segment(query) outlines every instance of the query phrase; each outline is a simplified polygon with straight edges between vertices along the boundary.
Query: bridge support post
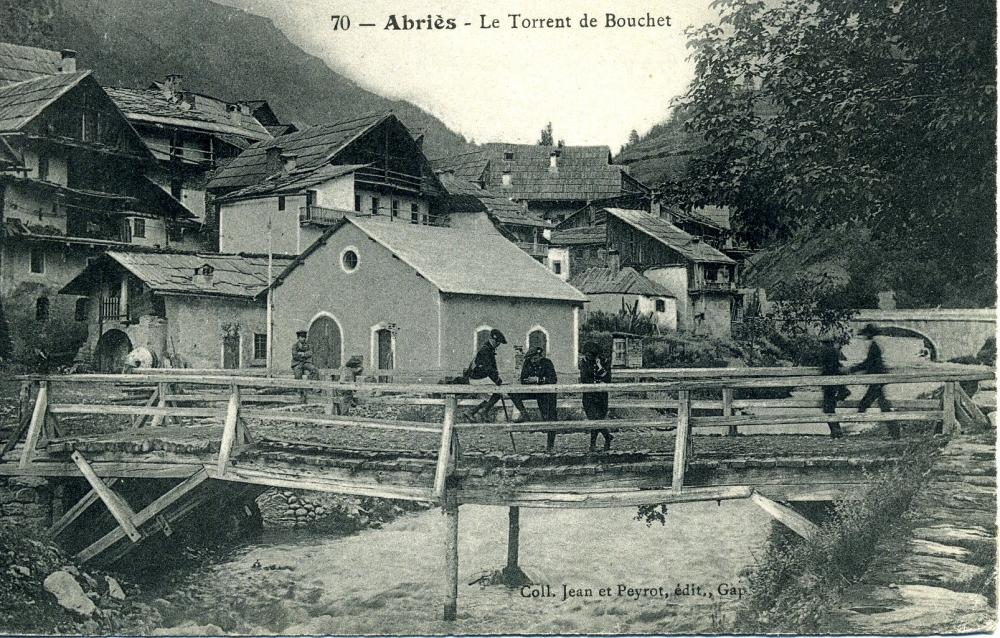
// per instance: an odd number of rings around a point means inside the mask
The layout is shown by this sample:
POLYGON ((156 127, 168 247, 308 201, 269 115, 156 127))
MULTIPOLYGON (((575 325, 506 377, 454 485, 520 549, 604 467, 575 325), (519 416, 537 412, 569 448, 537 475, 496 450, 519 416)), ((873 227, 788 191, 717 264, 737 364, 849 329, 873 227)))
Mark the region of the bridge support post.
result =
POLYGON ((956 399, 955 386, 955 382, 945 382, 942 395, 942 431, 947 436, 951 436, 958 433, 958 423, 956 417, 956 410, 955 405, 956 399))
MULTIPOLYGON (((731 388, 722 388, 722 417, 731 417, 733 414, 733 408, 734 390, 731 388)), ((737 436, 738 432, 736 425, 730 425, 728 431, 728 436, 737 436)))
POLYGON ((48 407, 48 381, 40 381, 39 387, 26 438, 25 446, 19 462, 19 468, 24 469, 28 467, 34 454, 45 424, 46 414, 48 407))
POLYGON ((511 571, 518 568, 519 554, 519 507, 513 506, 509 508, 508 519, 509 517, 508 534, 507 561, 506 570, 511 571))
POLYGON ((442 509, 445 521, 445 536, 444 540, 445 558, 445 599, 443 611, 443 620, 448 621, 456 620, 457 610, 458 582, 458 540, 459 506, 453 497, 447 497, 442 509))
POLYGON ((675 444, 673 460, 672 488, 675 492, 680 491, 683 485, 688 452, 688 445, 690 422, 690 393, 686 390, 679 390, 678 395, 678 406, 675 444))

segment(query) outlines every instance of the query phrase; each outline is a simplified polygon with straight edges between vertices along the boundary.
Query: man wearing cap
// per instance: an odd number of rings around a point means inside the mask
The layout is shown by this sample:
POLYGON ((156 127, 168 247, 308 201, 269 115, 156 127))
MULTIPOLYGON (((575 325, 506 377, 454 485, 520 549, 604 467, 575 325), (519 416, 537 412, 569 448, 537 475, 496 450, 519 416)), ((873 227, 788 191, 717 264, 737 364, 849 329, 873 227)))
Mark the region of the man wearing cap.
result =
MULTIPOLYGON (((545 385, 557 383, 557 377, 553 363, 545 355, 544 348, 537 346, 530 349, 526 354, 520 377, 520 384, 525 385, 545 385)), ((524 412, 522 401, 526 399, 536 401, 542 420, 547 421, 558 421, 557 406, 557 395, 553 393, 539 393, 537 394, 511 394, 512 400, 521 412, 524 412)), ((551 451, 554 445, 556 433, 547 431, 547 451, 551 451)))
POLYGON ((313 354, 307 340, 307 331, 303 330, 296 331, 297 340, 292 349, 292 370, 296 379, 302 379, 304 373, 308 373, 310 378, 316 380, 319 378, 319 371, 312 362, 313 354))
MULTIPOLYGON (((591 342, 584 346, 584 355, 579 364, 580 376, 580 382, 586 384, 611 383, 611 368, 606 359, 601 357, 601 348, 597 343, 591 342)), ((582 395, 583 408, 588 420, 602 420, 607 418, 608 411, 609 397, 607 392, 587 392, 582 395)), ((613 437, 607 428, 590 430, 590 451, 595 452, 598 433, 604 436, 604 451, 609 450, 613 437)))
MULTIPOLYGON (((820 354, 820 367, 823 375, 830 376, 842 374, 840 361, 844 358, 832 334, 824 334, 821 338, 822 346, 820 354)), ((822 389, 823 398, 822 403, 822 412, 835 415, 837 402, 848 396, 847 388, 842 385, 824 385, 822 389)), ((828 422, 831 438, 842 438, 845 434, 839 422, 828 422)))
MULTIPOLYGON (((464 376, 468 378, 471 383, 485 383, 487 379, 496 385, 501 385, 502 381, 497 368, 496 356, 497 348, 508 341, 500 330, 493 329, 485 343, 480 348, 473 362, 466 370, 464 376)), ((493 407, 501 398, 501 394, 494 394, 478 405, 468 414, 469 420, 474 419, 479 412, 493 407)))
MULTIPOLYGON (((861 371, 867 374, 885 374, 888 370, 884 361, 881 348, 874 339, 878 329, 872 324, 866 324, 858 334, 869 341, 866 357, 862 362, 850 368, 848 372, 852 373, 861 371)), ((886 412, 891 411, 891 405, 884 395, 884 384, 874 384, 868 386, 866 393, 859 402, 859 412, 865 412, 876 400, 881 411, 886 412)), ((901 433, 897 422, 888 422, 888 428, 891 438, 899 438, 901 433)))

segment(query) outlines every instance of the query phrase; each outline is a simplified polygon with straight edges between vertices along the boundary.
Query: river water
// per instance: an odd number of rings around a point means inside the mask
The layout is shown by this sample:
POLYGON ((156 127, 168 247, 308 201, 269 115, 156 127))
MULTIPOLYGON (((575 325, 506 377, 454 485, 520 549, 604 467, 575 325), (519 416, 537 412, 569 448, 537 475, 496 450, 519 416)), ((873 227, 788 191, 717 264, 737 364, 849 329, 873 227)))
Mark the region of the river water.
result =
POLYGON ((720 585, 746 588, 739 572, 759 555, 771 525, 768 516, 748 501, 670 505, 665 526, 635 521, 636 508, 580 510, 521 509, 521 567, 536 582, 550 585, 553 597, 528 597, 500 586, 468 585, 484 572, 504 566, 506 552, 507 509, 501 507, 461 506, 458 618, 453 624, 440 621, 443 599, 443 518, 439 508, 406 516, 380 529, 339 537, 293 532, 272 533, 257 544, 235 551, 230 557, 170 583, 167 604, 160 601, 165 628, 183 629, 196 625, 215 624, 226 632, 294 634, 447 633, 688 633, 718 630, 720 618, 732 615, 738 596, 719 596, 720 585), (618 587, 662 588, 670 597, 629 597, 627 590, 620 597, 618 587), (584 597, 563 599, 563 585, 583 591, 584 597), (688 595, 677 595, 677 586, 687 586, 688 595))

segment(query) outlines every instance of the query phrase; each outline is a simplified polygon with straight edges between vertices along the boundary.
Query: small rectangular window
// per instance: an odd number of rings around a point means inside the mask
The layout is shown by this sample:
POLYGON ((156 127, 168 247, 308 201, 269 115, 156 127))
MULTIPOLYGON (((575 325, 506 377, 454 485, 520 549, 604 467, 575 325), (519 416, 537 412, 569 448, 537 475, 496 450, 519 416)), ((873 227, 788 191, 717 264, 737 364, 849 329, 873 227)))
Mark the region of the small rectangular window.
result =
POLYGON ((277 203, 278 211, 284 211, 285 209, 286 202, 285 201, 285 197, 283 196, 279 196, 278 199, 277 203))
POLYGON ((45 258, 44 251, 39 248, 31 248, 29 254, 30 268, 30 272, 33 273, 41 274, 45 272, 45 258))
POLYGON ((560 261, 555 261, 553 262, 552 263, 552 268, 554 273, 557 274, 561 274, 562 270, 562 265, 560 261))
POLYGON ((267 353, 267 337, 266 333, 255 333, 253 341, 253 359, 260 360, 266 359, 267 353))
POLYGON ((514 158, 514 153, 512 152, 505 152, 504 155, 504 160, 507 161, 512 161, 514 158))
POLYGON ((361 196, 356 194, 354 198, 354 210, 357 212, 361 212, 362 205, 361 196))
POLYGON ((38 179, 40 180, 47 181, 49 174, 49 161, 48 157, 40 156, 38 163, 38 179))
POLYGON ((400 202, 395 199, 391 201, 391 214, 392 218, 397 218, 399 215, 400 202))
POLYGON ((379 198, 375 197, 372 197, 371 202, 371 213, 374 217, 378 215, 379 207, 379 198))
POLYGON ((140 238, 145 238, 145 220, 141 218, 135 218, 133 221, 133 237, 140 238))
POLYGON ((657 299, 655 302, 655 308, 656 312, 660 312, 661 313, 666 311, 666 305, 664 299, 657 299))
POLYGON ((420 213, 419 210, 419 206, 416 202, 411 205, 411 218, 410 220, 412 224, 419 224, 419 217, 420 213))

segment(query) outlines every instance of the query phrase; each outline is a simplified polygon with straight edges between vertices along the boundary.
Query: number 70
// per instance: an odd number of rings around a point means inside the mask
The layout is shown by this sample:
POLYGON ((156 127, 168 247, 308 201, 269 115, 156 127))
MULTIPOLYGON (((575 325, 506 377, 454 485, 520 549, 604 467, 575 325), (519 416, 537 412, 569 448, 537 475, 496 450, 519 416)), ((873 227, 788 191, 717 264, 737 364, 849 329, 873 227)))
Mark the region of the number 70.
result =
POLYGON ((351 23, 349 16, 345 15, 332 15, 331 19, 333 23, 333 30, 349 30, 351 23))

